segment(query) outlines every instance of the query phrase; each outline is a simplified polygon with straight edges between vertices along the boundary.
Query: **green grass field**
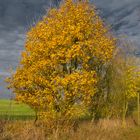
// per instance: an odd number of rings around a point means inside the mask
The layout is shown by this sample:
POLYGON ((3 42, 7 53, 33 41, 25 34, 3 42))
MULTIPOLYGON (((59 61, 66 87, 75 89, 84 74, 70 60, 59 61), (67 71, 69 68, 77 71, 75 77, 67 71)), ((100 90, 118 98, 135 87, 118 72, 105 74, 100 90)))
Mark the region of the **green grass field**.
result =
MULTIPOLYGON (((13 100, 0 99, 0 121, 1 119, 12 120, 30 120, 35 119, 35 112, 28 106, 22 103, 19 103, 13 100)), ((133 116, 134 119, 137 123, 137 111, 134 111, 133 116)), ((85 117, 85 115, 80 118, 82 121, 82 119, 87 120, 89 119, 89 116, 86 115, 85 117)), ((79 110, 81 110, 80 108, 79 110)), ((85 112, 84 114, 86 114, 85 112)))
POLYGON ((35 114, 34 116, 34 111, 28 106, 24 104, 18 103, 15 101, 10 100, 6 100, 0 99, 0 119, 8 119, 12 120, 10 119, 14 120, 13 119, 15 120, 20 119, 24 120, 25 119, 30 119, 34 118, 35 114))

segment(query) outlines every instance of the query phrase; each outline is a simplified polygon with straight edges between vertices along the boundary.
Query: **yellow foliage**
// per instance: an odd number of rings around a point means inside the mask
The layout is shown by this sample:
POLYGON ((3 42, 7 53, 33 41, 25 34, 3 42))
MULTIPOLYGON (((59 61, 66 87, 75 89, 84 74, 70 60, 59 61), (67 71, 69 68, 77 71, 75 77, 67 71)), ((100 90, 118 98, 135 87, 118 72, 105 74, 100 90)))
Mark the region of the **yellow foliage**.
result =
POLYGON ((27 35, 25 46, 25 50, 22 54, 21 62, 15 73, 11 78, 9 82, 10 82, 11 87, 15 93, 17 99, 35 108, 45 110, 55 110, 64 112, 68 109, 75 104, 84 104, 89 105, 93 97, 96 92, 96 85, 98 78, 95 71, 93 66, 96 61, 101 63, 105 63, 109 61, 112 57, 116 42, 112 35, 109 33, 109 29, 105 26, 103 22, 100 18, 96 13, 94 6, 91 6, 88 1, 80 1, 74 2, 71 0, 67 0, 57 9, 51 9, 48 14, 44 16, 42 20, 38 22, 35 26, 31 28, 27 35))
POLYGON ((129 100, 130 99, 137 96, 138 88, 138 87, 137 83, 139 79, 138 74, 137 70, 136 72, 136 67, 132 66, 129 66, 126 71, 125 76, 126 80, 125 78, 126 85, 125 83, 126 87, 126 96, 129 100))

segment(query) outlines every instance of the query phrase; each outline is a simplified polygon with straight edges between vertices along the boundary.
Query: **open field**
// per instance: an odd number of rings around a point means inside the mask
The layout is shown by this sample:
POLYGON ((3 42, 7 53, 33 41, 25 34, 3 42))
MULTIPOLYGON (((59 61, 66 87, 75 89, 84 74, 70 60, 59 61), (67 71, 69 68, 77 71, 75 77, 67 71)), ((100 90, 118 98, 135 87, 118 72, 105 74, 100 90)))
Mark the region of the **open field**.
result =
POLYGON ((0 103, 0 119, 15 119, 13 120, 22 119, 24 120, 25 119, 29 119, 34 118, 34 112, 31 108, 24 104, 18 103, 16 101, 8 100, 2 100, 1 98, 0 103))
MULTIPOLYGON (((50 128, 48 124, 45 124, 45 122, 40 120, 35 123, 33 119, 34 117, 34 112, 31 108, 24 104, 18 104, 17 102, 8 100, 0 100, 0 140, 33 140, 31 139, 38 140, 140 140, 140 127, 136 125, 132 119, 131 118, 127 118, 126 123, 126 128, 122 127, 122 121, 120 120, 110 120, 106 119, 100 120, 97 122, 93 122, 89 120, 82 120, 78 121, 78 125, 76 125, 76 130, 74 125, 67 125, 67 121, 63 126, 58 126, 54 124, 54 129, 50 128)), ((138 115, 134 112, 134 118, 138 115)))
POLYGON ((50 131, 48 125, 44 125, 46 124, 44 123, 39 122, 35 124, 33 121, 10 121, 2 122, 0 123, 4 125, 0 125, 0 140, 140 140, 140 127, 137 126, 133 124, 130 124, 129 119, 125 128, 121 126, 121 121, 119 120, 110 120, 104 119, 106 120, 101 120, 97 123, 89 122, 91 121, 80 122, 77 129, 73 129, 75 128, 73 126, 69 126, 64 124, 63 128, 58 126, 57 126, 50 131))

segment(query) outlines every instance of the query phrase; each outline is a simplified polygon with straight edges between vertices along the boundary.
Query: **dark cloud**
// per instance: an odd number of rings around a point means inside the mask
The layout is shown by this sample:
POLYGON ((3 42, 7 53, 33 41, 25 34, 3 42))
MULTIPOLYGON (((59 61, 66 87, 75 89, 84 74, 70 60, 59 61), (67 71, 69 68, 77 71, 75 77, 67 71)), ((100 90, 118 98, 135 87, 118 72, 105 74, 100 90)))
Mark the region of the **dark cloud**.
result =
POLYGON ((37 20, 40 16, 44 14, 45 12, 46 7, 53 5, 54 5, 54 1, 52 0, 0 0, 0 20, 3 24, 11 27, 15 27, 20 25, 21 26, 26 26, 31 23, 34 21, 32 20, 37 20))
MULTIPOLYGON (((37 22, 46 11, 47 8, 53 5, 58 5, 58 4, 60 0, 0 0, 0 97, 10 97, 10 94, 5 94, 9 92, 5 89, 6 84, 3 81, 5 77, 9 75, 9 70, 11 67, 15 69, 17 65, 20 58, 20 54, 24 44, 26 31, 29 27, 33 25, 34 22, 37 22)), ((111 24, 112 28, 116 33, 118 35, 127 35, 129 40, 130 38, 133 42, 134 41, 139 47, 140 43, 140 0, 91 0, 96 6, 99 10, 100 15, 104 18, 107 23, 111 24)))

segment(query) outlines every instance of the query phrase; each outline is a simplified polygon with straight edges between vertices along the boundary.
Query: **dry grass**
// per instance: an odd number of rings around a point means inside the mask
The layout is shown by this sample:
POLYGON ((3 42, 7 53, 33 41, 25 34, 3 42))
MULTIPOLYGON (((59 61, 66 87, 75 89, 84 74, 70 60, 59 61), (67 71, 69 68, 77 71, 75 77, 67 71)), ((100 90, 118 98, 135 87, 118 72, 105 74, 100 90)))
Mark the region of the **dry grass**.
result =
POLYGON ((21 121, 5 122, 1 122, 0 127, 0 140, 140 140, 140 129, 132 124, 129 120, 127 124, 127 125, 124 129, 121 124, 121 121, 117 120, 101 120, 97 123, 95 123, 87 121, 80 122, 80 124, 78 125, 74 123, 74 124, 69 125, 65 123, 66 124, 61 125, 55 124, 55 127, 50 129, 50 125, 40 122, 36 123, 35 125, 33 121, 21 121))

